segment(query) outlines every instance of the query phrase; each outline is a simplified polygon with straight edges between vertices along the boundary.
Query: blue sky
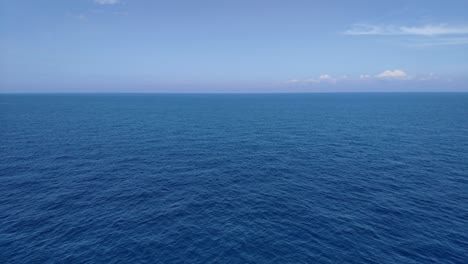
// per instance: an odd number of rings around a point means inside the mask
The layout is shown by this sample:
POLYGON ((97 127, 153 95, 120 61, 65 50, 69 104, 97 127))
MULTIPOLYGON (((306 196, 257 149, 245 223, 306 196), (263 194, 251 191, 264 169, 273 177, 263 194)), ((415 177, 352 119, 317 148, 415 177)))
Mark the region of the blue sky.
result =
POLYGON ((0 0, 0 92, 282 92, 397 91, 468 91, 468 0, 455 1, 359 1, 253 0, 245 1, 199 0, 195 1, 107 0, 0 0))

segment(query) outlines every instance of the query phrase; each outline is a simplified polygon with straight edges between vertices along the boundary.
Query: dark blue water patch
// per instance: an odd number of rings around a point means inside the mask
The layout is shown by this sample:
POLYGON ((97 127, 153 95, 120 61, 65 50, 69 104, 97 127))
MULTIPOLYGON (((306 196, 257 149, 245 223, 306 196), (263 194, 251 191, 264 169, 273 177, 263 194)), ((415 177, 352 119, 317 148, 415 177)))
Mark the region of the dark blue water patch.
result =
POLYGON ((468 94, 372 94, 180 95, 0 95, 0 263, 419 263, 466 263, 468 256, 468 94))

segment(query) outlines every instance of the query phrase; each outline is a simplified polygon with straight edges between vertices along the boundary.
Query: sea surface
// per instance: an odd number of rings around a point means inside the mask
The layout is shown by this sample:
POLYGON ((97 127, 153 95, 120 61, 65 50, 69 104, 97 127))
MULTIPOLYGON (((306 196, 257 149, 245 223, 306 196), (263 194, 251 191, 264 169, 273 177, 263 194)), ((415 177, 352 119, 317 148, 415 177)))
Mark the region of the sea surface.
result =
POLYGON ((345 94, 97 94, 0 95, 0 263, 315 263, 468 263, 468 93, 363 93, 345 94))

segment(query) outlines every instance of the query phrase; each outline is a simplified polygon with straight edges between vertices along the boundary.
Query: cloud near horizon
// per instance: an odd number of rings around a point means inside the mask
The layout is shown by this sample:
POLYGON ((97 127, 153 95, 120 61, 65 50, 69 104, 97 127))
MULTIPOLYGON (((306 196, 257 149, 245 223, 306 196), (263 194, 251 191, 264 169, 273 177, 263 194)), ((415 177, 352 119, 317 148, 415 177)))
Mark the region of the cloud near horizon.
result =
POLYGON ((387 70, 375 76, 376 78, 393 79, 405 79, 409 77, 404 71, 400 70, 387 70))
POLYGON ((286 81, 286 83, 291 84, 296 84, 315 83, 315 84, 322 83, 336 83, 337 79, 327 74, 322 74, 317 78, 311 78, 303 80, 295 79, 293 79, 286 81))
POLYGON ((336 79, 327 74, 323 74, 319 76, 319 81, 330 81, 332 82, 336 80, 336 79))
POLYGON ((301 80, 299 79, 292 79, 285 82, 288 84, 312 84, 329 83, 334 84, 338 82, 352 82, 369 81, 376 80, 374 81, 383 80, 435 80, 433 72, 428 76, 423 76, 419 78, 415 79, 402 70, 396 69, 394 70, 386 70, 378 74, 373 75, 367 74, 362 74, 358 77, 348 77, 347 75, 340 77, 332 77, 331 75, 325 74, 320 75, 318 78, 313 78, 301 80))

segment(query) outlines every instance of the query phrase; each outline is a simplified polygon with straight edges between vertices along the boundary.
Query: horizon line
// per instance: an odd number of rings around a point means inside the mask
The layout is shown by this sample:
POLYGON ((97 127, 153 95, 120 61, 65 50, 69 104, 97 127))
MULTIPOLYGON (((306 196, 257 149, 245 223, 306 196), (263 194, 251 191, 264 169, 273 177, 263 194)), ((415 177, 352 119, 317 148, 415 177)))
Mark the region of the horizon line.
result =
POLYGON ((427 93, 468 93, 468 91, 337 91, 317 92, 313 91, 309 92, 1 92, 0 90, 0 95, 61 95, 73 95, 86 94, 90 95, 97 94, 123 94, 121 95, 129 94, 127 95, 136 94, 154 94, 179 95, 190 94, 194 95, 199 94, 210 94, 217 95, 228 94, 232 95, 265 94, 357 94, 370 93, 374 94, 395 93, 402 93, 406 94, 411 93, 416 93, 420 94, 427 93))

